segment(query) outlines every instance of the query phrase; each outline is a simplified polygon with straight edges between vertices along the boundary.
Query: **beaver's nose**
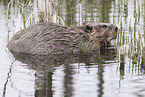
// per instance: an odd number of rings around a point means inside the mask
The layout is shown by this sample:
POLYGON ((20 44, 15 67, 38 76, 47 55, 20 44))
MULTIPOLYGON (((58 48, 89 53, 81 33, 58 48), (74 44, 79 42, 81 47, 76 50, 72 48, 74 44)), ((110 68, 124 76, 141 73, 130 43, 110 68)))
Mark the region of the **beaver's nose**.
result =
POLYGON ((118 30, 117 26, 115 29, 116 33, 118 30))

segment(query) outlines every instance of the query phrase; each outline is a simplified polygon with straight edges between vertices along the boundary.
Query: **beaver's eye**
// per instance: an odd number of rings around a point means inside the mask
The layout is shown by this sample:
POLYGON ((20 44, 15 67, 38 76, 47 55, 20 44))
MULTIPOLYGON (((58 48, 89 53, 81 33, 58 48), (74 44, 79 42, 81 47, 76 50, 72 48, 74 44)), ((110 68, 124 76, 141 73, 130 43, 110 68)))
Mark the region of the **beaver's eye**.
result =
POLYGON ((87 33, 91 33, 93 28, 90 26, 86 26, 85 30, 87 33))
POLYGON ((103 25, 103 28, 107 28, 107 25, 103 25))

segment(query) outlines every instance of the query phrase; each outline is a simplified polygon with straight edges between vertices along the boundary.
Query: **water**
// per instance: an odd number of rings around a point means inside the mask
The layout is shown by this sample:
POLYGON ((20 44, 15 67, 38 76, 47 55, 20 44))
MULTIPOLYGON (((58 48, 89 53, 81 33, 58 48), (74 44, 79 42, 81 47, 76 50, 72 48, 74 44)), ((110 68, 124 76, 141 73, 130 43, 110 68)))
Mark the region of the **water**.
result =
MULTIPOLYGON (((63 54, 59 56, 41 56, 36 56, 22 55, 16 56, 17 54, 12 55, 8 50, 6 46, 8 42, 14 34, 19 30, 34 24, 38 21, 42 21, 44 20, 37 16, 42 14, 38 11, 38 7, 42 7, 39 4, 42 1, 40 0, 39 1, 38 6, 36 0, 30 2, 26 5, 21 2, 18 3, 16 0, 11 3, 10 10, 7 10, 9 0, 0 1, 0 26, 1 30, 0 35, 0 77, 0 95, 4 97, 43 97, 41 96, 50 97, 89 97, 131 97, 145 97, 145 74, 144 61, 141 57, 145 55, 142 52, 142 48, 144 47, 145 19, 144 21, 145 16, 144 7, 145 3, 144 0, 81 0, 55 0, 54 3, 55 6, 49 5, 49 7, 54 7, 55 11, 48 11, 49 17, 52 19, 47 19, 47 21, 55 22, 55 23, 68 26, 73 25, 80 25, 86 22, 106 22, 111 23, 115 25, 120 29, 118 32, 118 36, 116 40, 112 41, 112 47, 102 50, 100 59, 96 55, 88 56, 82 55, 84 56, 77 55, 63 54), (133 57, 136 53, 138 54, 137 58, 133 57)), ((43 10, 43 6, 42 8, 39 10, 43 10)))

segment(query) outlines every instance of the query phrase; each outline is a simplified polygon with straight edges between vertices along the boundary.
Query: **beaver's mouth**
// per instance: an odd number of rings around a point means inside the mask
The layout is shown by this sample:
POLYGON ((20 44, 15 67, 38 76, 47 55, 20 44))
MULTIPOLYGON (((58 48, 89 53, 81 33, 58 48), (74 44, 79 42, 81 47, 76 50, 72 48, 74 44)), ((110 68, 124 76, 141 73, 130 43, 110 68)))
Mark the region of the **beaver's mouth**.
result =
POLYGON ((106 42, 111 42, 112 39, 117 39, 114 37, 109 37, 106 42))
POLYGON ((112 39, 117 39, 113 37, 109 37, 109 38, 105 40, 102 42, 101 43, 102 48, 103 47, 107 47, 111 46, 111 43, 110 43, 112 39))

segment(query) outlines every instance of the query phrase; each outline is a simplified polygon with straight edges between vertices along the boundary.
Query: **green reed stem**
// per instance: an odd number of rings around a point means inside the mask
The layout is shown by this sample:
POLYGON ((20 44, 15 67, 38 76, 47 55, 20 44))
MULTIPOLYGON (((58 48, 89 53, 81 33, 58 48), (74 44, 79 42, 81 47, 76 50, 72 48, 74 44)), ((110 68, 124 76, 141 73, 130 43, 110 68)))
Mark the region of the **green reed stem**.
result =
POLYGON ((125 43, 125 32, 123 30, 122 37, 122 45, 126 44, 125 43))
POLYGON ((79 6, 79 25, 81 25, 80 23, 81 19, 80 21, 81 16, 80 5, 79 6))
POLYGON ((137 0, 138 4, 138 20, 140 20, 140 5, 139 0, 137 0))

